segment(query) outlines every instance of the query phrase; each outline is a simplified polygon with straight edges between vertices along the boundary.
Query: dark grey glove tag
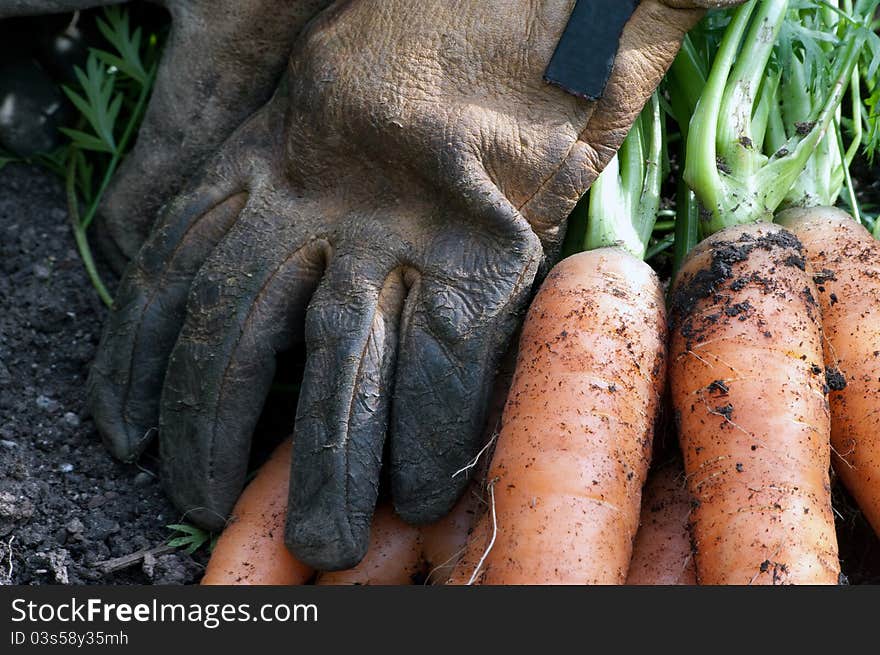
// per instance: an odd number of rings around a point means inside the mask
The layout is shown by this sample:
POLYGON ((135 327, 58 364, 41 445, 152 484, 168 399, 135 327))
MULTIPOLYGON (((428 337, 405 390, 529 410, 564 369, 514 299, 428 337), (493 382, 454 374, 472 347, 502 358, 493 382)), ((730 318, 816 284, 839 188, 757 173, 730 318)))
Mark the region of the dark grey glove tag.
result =
POLYGON ((544 75, 545 81, 559 86, 571 94, 595 101, 601 97, 610 76, 624 26, 634 12, 641 0, 578 0, 544 75))

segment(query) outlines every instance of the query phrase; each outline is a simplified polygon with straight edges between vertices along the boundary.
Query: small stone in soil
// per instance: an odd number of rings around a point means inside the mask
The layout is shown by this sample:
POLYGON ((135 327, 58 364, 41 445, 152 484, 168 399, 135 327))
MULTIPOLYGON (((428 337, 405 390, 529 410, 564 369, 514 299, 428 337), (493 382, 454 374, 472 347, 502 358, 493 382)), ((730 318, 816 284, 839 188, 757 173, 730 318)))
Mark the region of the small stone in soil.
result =
POLYGON ((151 579, 154 584, 164 585, 173 584, 189 584, 194 582, 201 571, 197 564, 187 555, 175 553, 157 557, 150 568, 151 579))
POLYGON ((72 534, 78 534, 83 532, 85 526, 82 521, 78 518, 74 518, 67 523, 66 526, 67 531, 72 534))
POLYGON ((71 427, 79 427, 80 423, 80 420, 76 413, 70 412, 66 412, 63 417, 64 422, 71 427))
POLYGON ((59 403, 55 400, 45 395, 40 394, 37 398, 35 402, 39 408, 51 413, 57 411, 59 408, 59 403))
POLYGON ((0 492, 0 517, 14 520, 18 520, 30 518, 33 514, 35 509, 34 504, 26 498, 17 496, 9 492, 0 492))

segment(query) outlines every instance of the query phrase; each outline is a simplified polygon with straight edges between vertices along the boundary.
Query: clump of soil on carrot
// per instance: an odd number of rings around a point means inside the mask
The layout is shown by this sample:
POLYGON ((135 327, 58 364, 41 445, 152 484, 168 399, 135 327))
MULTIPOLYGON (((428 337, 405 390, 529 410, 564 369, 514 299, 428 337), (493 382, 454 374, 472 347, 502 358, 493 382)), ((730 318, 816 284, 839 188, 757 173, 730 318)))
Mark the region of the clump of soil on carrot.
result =
MULTIPOLYGON (((802 245, 795 236, 787 232, 772 232, 758 237, 743 235, 736 241, 719 241, 713 246, 709 265, 696 273, 692 278, 682 281, 674 288, 670 302, 670 330, 679 329, 690 349, 690 344, 718 321, 723 315, 743 321, 750 319, 752 307, 748 301, 732 304, 730 295, 724 291, 738 292, 752 282, 760 287, 764 293, 783 293, 774 280, 755 274, 734 279, 733 268, 735 264, 746 260, 751 252, 757 248, 771 251, 776 248, 791 252, 775 264, 805 269, 802 245), (694 317, 694 309, 699 301, 712 296, 721 307, 720 312, 694 317)), ((804 300, 810 313, 817 305, 809 290, 805 289, 804 300)), ((762 333, 768 338, 772 338, 772 332, 768 329, 762 333)))

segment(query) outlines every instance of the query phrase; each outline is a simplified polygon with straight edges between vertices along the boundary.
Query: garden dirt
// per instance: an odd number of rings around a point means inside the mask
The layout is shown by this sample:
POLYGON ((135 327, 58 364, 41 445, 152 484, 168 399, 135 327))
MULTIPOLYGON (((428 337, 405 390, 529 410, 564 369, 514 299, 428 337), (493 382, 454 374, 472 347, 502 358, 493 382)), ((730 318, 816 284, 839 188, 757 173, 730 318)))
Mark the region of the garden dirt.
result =
MULTIPOLYGON (((88 583, 113 584, 184 584, 199 581, 207 554, 198 551, 194 556, 165 546, 172 533, 166 526, 182 519, 162 492, 157 476, 155 452, 147 453, 136 465, 117 463, 105 450, 85 410, 84 395, 86 379, 106 311, 89 282, 75 246, 67 216, 62 183, 48 171, 12 163, 0 171, 0 584, 88 583)), ((102 270, 107 285, 116 285, 112 275, 102 270)))

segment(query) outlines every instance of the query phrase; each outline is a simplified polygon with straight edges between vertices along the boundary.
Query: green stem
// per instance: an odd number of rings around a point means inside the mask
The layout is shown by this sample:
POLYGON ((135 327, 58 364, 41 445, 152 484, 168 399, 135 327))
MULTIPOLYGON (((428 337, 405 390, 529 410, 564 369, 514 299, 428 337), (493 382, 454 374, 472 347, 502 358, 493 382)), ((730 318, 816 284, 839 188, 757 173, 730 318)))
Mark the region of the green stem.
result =
POLYGON ((861 112, 861 73, 858 65, 854 68, 850 82, 850 99, 852 107, 853 136, 849 148, 845 151, 844 162, 845 169, 850 166, 861 145, 863 137, 863 128, 861 112))
POLYGON ((141 86, 139 96, 103 177, 97 192, 90 203, 84 216, 80 218, 76 187, 76 171, 77 149, 71 145, 66 174, 66 190, 68 210, 77 247, 90 281, 104 304, 111 308, 113 304, 113 299, 100 277, 96 267, 87 235, 87 231, 93 221, 102 198, 126 150, 127 146, 142 118, 157 69, 155 64, 150 70, 146 83, 141 86))
MULTIPOLYGON (((664 152, 664 132, 659 97, 657 93, 651 96, 646 109, 641 115, 644 125, 642 132, 646 145, 643 162, 644 177, 641 181, 641 188, 637 198, 636 223, 637 232, 643 245, 648 243, 657 220, 661 198, 662 176, 662 160, 664 152)), ((636 186, 633 190, 638 191, 640 187, 636 186)))
POLYGON ((688 124, 697 105, 706 82, 706 78, 700 58, 690 37, 686 35, 679 52, 672 64, 667 75, 667 81, 670 87, 670 101, 682 134, 682 139, 687 140, 688 124))
POLYGON ((791 145, 798 144, 788 156, 772 158, 757 174, 755 187, 760 191, 759 199, 765 208, 772 212, 778 207, 824 137, 835 116, 854 68, 858 60, 864 40, 864 35, 856 35, 848 41, 839 72, 833 84, 831 92, 808 134, 802 137, 795 136, 790 141, 791 145))
POLYGON ((752 118, 752 125, 751 127, 753 144, 755 148, 760 148, 765 141, 770 124, 771 114, 775 112, 774 104, 778 99, 778 88, 780 80, 780 75, 768 75, 763 82, 754 114, 752 118))
POLYGON ((752 111, 759 99, 760 88, 765 77, 767 65, 786 15, 789 0, 763 0, 757 4, 757 10, 745 39, 742 52, 737 56, 725 86, 717 118, 718 124, 716 145, 725 164, 738 173, 749 176, 762 164, 764 159, 759 147, 754 147, 756 139, 752 129, 752 111))
POLYGON ((634 124, 621 147, 591 187, 584 244, 585 251, 603 247, 619 247, 644 260, 659 210, 662 171, 663 137, 659 95, 655 92, 634 124))
POLYGON ((699 223, 703 237, 732 225, 769 220, 797 183, 801 186, 796 192, 810 201, 827 199, 840 189, 832 186, 830 172, 838 170, 847 155, 828 131, 839 114, 840 103, 852 77, 866 39, 864 24, 841 21, 840 47, 818 46, 833 62, 826 82, 815 87, 813 64, 786 39, 776 46, 783 77, 778 88, 773 74, 767 70, 784 21, 799 16, 789 12, 787 0, 753 0, 737 10, 726 29, 700 101, 691 122, 684 176, 707 212, 706 220, 699 223), (769 146, 770 157, 762 151, 769 146))
POLYGON ((654 244, 647 248, 645 256, 645 260, 649 260, 671 247, 674 243, 674 234, 670 233, 665 236, 654 244))
MULTIPOLYGON (((853 218, 858 222, 862 224, 862 218, 858 202, 849 169, 849 163, 844 161, 841 165, 843 181, 848 193, 848 199, 853 218)), ((834 131, 839 151, 843 152, 844 146, 841 132, 838 125, 835 123, 834 131)), ((831 205, 836 202, 839 190, 832 200, 826 204, 831 205)), ((837 174, 836 170, 833 174, 837 174)))
POLYGON ((687 144, 688 155, 683 176, 692 189, 699 189, 702 202, 708 207, 717 208, 723 197, 723 185, 717 162, 718 118, 720 114, 726 83, 738 50, 739 44, 745 32, 756 3, 753 0, 740 6, 735 12, 732 20, 725 32, 705 86, 690 122, 687 144))
POLYGON ((781 84, 781 105, 784 125, 791 126, 808 121, 813 112, 812 101, 805 69, 805 65, 793 52, 789 52, 789 57, 784 67, 785 71, 785 78, 781 84))
POLYGON ((673 267, 673 276, 677 273, 686 256, 699 241, 699 204, 694 193, 682 178, 678 179, 676 201, 677 214, 675 225, 675 233, 673 267))
POLYGON ((782 116, 781 105, 779 98, 778 84, 770 100, 770 110, 767 119, 767 123, 764 141, 765 152, 772 156, 785 146, 788 140, 785 128, 784 120, 782 116))
POLYGON ((96 267, 86 233, 87 226, 80 220, 77 197, 75 188, 76 174, 76 148, 71 146, 66 175, 66 193, 69 216, 76 244, 88 276, 102 301, 108 307, 112 307, 113 303, 112 297, 101 279, 96 267))
POLYGON ((584 250, 591 250, 603 247, 621 247, 626 250, 632 252, 634 248, 638 249, 638 244, 632 229, 626 230, 627 218, 630 212, 629 201, 622 189, 621 178, 620 151, 609 162, 590 188, 590 192, 584 246, 584 250))

